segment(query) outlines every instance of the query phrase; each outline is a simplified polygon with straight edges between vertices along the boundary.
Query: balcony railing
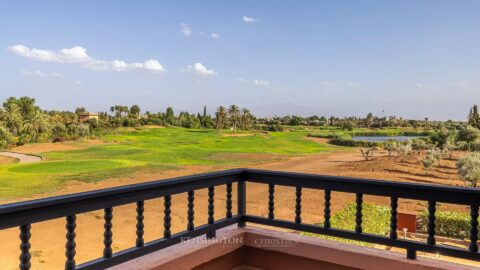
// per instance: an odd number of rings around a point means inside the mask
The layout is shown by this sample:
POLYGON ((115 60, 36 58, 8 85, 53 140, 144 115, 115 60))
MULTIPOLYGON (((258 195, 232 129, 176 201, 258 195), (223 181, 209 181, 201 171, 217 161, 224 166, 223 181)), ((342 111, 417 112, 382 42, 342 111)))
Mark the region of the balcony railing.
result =
POLYGON ((455 257, 480 261, 477 242, 480 193, 477 189, 371 180, 352 178, 246 169, 231 170, 177 178, 121 187, 4 205, 0 206, 0 230, 15 227, 20 229, 20 270, 27 270, 31 268, 30 257, 30 231, 32 223, 64 217, 66 221, 66 248, 65 269, 70 270, 77 269, 88 270, 105 269, 178 243, 183 239, 205 235, 209 238, 215 237, 215 230, 235 224, 243 228, 247 222, 373 243, 407 249, 407 258, 415 260, 417 251, 433 252, 455 257), (435 244, 435 215, 437 203, 446 203, 470 206, 471 226, 469 247, 464 249, 435 244), (104 209, 104 248, 102 257, 84 264, 76 265, 75 258, 75 242, 76 214, 104 209), (399 198, 428 201, 428 234, 426 243, 397 238, 397 212, 399 198), (388 236, 375 235, 363 232, 362 204, 364 195, 376 195, 390 198, 391 206, 390 232, 388 236), (136 229, 136 239, 131 248, 115 253, 112 250, 113 235, 112 230, 114 207, 136 203, 137 220, 136 229), (356 194, 356 202, 355 231, 350 231, 331 227, 330 219, 331 199, 331 191, 351 193, 356 194), (146 243, 143 238, 144 230, 144 201, 162 197, 164 201, 164 231, 163 238, 146 243), (313 225, 302 223, 302 188, 324 190, 324 221, 322 226, 313 225), (246 191, 246 182, 268 184, 268 217, 247 215, 246 191), (295 187, 295 217, 293 221, 282 220, 275 218, 275 186, 286 186, 295 187), (175 234, 171 234, 171 213, 172 195, 186 193, 188 204, 187 218, 188 224, 185 231, 175 234), (208 188, 208 223, 200 226, 194 226, 194 212, 195 190, 208 188), (220 186, 226 186, 225 218, 214 221, 214 191, 220 186), (232 186, 237 182, 237 214, 232 213, 232 186))

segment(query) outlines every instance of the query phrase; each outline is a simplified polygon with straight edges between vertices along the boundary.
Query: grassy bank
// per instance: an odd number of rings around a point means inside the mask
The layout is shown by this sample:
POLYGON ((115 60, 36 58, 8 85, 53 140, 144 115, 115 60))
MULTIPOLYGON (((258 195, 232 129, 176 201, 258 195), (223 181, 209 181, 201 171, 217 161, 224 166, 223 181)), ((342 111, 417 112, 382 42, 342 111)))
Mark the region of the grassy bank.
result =
POLYGON ((352 136, 353 137, 357 136, 368 137, 383 137, 406 136, 429 136, 433 133, 430 131, 421 129, 401 128, 372 129, 361 128, 357 128, 351 131, 343 130, 332 127, 325 128, 317 130, 308 134, 309 137, 326 138, 332 139, 331 143, 337 145, 341 146, 356 147, 382 147, 384 143, 382 142, 376 142, 360 140, 353 140, 352 136))
POLYGON ((317 153, 331 149, 327 146, 305 139, 308 132, 304 130, 251 134, 244 136, 234 136, 226 131, 222 136, 214 130, 187 129, 181 128, 165 128, 147 129, 135 130, 121 130, 114 133, 105 135, 104 140, 108 143, 77 150, 40 153, 46 160, 39 163, 25 164, 6 164, 0 165, 0 199, 6 199, 29 196, 35 194, 54 190, 67 181, 72 180, 87 182, 98 181, 109 178, 127 175, 146 169, 161 170, 179 168, 183 165, 202 165, 241 164, 250 162, 244 154, 259 154, 266 155, 270 154, 284 156, 317 153))

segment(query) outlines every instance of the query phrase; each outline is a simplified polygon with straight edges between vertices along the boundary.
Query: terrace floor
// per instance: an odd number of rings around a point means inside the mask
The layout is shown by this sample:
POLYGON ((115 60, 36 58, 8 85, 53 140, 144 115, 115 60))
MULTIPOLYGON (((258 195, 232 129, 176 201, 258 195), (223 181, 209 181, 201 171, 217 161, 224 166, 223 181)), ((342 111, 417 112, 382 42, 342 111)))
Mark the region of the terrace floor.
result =
POLYGON ((238 228, 234 225, 217 231, 217 237, 208 241, 204 236, 182 241, 182 243, 111 268, 108 270, 155 270, 166 269, 185 270, 189 269, 198 270, 258 270, 309 269, 342 270, 365 269, 378 270, 399 270, 403 269, 416 270, 445 270, 449 269, 462 270, 472 270, 477 268, 428 258, 406 259, 404 254, 365 247, 357 246, 304 236, 293 233, 254 227, 238 228))

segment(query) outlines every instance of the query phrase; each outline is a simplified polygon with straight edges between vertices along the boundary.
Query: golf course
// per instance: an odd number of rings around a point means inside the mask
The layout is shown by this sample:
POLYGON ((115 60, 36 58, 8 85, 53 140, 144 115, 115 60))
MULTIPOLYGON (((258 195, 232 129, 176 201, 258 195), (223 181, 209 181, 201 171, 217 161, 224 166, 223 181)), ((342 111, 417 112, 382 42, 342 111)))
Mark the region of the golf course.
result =
POLYGON ((40 162, 32 163, 17 163, 5 162, 0 165, 0 199, 7 199, 23 198, 42 193, 46 193, 56 190, 68 181, 93 182, 116 177, 125 176, 140 172, 179 169, 186 165, 213 165, 240 166, 251 163, 262 163, 269 162, 292 156, 318 153, 330 150, 332 146, 317 143, 307 138, 308 131, 300 129, 286 132, 254 133, 231 133, 227 130, 221 134, 214 130, 198 129, 172 128, 154 128, 120 129, 113 133, 102 136, 101 140, 95 143, 83 142, 71 142, 30 145, 12 150, 39 155, 44 159, 40 162))

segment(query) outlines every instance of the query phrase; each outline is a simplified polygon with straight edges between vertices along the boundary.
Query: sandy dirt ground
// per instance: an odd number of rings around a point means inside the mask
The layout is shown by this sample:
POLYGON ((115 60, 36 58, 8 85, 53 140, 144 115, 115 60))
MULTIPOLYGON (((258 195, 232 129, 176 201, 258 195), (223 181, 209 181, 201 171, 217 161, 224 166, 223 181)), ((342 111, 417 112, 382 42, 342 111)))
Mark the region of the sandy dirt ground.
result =
POLYGON ((0 165, 7 164, 9 164, 14 163, 19 161, 15 158, 4 156, 0 156, 0 165))
MULTIPOLYGON (((455 185, 463 185, 456 175, 455 160, 445 160, 426 175, 414 157, 407 158, 389 157, 383 152, 377 152, 373 160, 365 162, 357 149, 349 151, 337 151, 315 155, 300 156, 249 166, 253 168, 345 176, 351 176, 375 179, 385 179, 398 181, 455 185)), ((58 219, 32 225, 31 251, 32 255, 32 269, 63 269, 65 248, 65 219, 58 219)), ((46 194, 37 197, 51 196, 93 190, 193 174, 232 168, 224 166, 189 166, 178 170, 172 170, 159 173, 139 173, 129 177, 110 179, 95 183, 71 182, 64 188, 52 194, 46 194)), ((77 264, 101 257, 103 245, 103 211, 96 211, 77 216, 77 264)), ((113 229, 113 251, 119 251, 133 246, 135 242, 135 230, 136 218, 135 207, 133 204, 114 208, 113 229)), ((18 269, 19 244, 18 228, 0 231, 2 242, 0 246, 0 270, 18 269)), ((163 198, 145 202, 145 240, 149 241, 163 237, 163 198)), ((304 189, 302 199, 302 217, 304 223, 316 223, 323 221, 323 191, 304 189)), ((267 186, 259 184, 247 184, 247 213, 267 217, 267 186)), ((293 187, 277 187, 275 194, 276 199, 275 212, 276 218, 294 220, 295 191, 293 187)), ((172 197, 172 233, 184 231, 187 223, 186 216, 187 202, 186 194, 179 194, 172 197)), ((195 192, 195 225, 205 224, 207 220, 207 193, 205 189, 195 192)), ((355 201, 354 195, 336 192, 332 192, 332 209, 334 213, 355 201)), ((215 192, 215 219, 225 217, 225 186, 218 186, 215 192)), ((399 200, 399 212, 416 212, 425 210, 426 203, 419 201, 399 200)), ((365 195, 365 202, 385 205, 389 205, 388 199, 365 195)), ((464 208, 450 205, 440 205, 440 209, 468 211, 464 208)), ((236 211, 236 188, 234 184, 234 214, 236 211)))
POLYGON ((63 151, 77 150, 87 148, 96 145, 104 144, 105 142, 101 140, 97 139, 91 139, 86 141, 71 141, 55 143, 47 143, 29 144, 13 148, 12 151, 14 152, 28 154, 36 154, 44 152, 63 151))
POLYGON ((18 162, 23 163, 38 162, 42 161, 42 158, 38 156, 20 153, 4 151, 2 151, 1 153, 0 151, 0 156, 13 158, 14 159, 18 160, 18 162))

